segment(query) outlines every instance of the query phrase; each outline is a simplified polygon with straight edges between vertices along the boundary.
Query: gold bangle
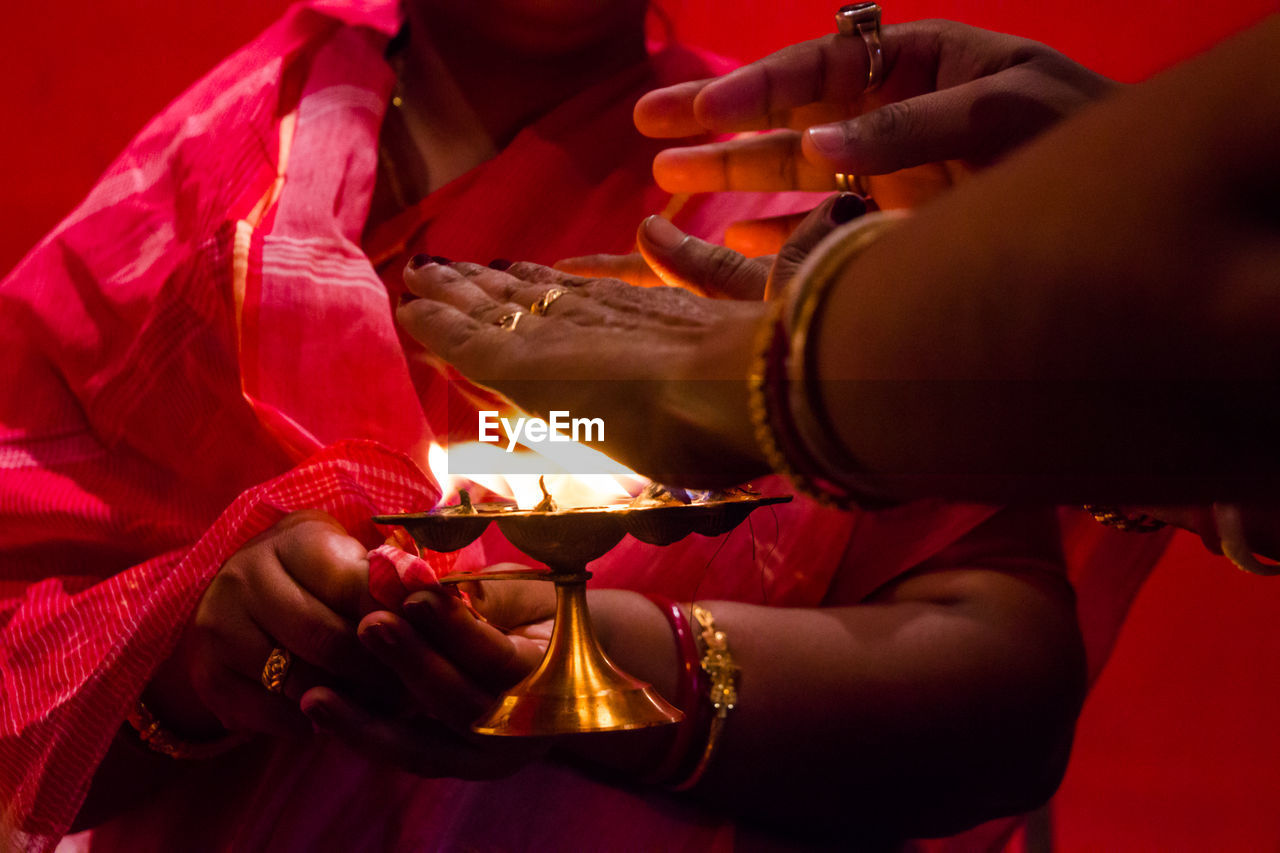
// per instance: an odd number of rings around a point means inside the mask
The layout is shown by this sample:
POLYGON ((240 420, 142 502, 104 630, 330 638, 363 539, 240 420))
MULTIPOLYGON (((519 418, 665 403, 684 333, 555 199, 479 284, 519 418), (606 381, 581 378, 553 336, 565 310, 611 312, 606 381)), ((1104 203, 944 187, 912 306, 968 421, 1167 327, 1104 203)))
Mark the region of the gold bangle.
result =
POLYGON ((214 757, 246 742, 249 736, 245 734, 228 734, 212 740, 202 741, 187 740, 166 729, 140 699, 125 719, 137 733, 139 740, 152 751, 180 760, 198 760, 214 757))
POLYGON ((834 424, 815 385, 818 376, 816 340, 823 308, 835 284, 853 261, 888 231, 900 224, 907 215, 902 212, 880 212, 863 216, 828 236, 816 249, 797 274, 798 286, 787 323, 791 343, 787 364, 790 393, 788 404, 798 437, 825 473, 843 478, 857 470, 856 460, 834 437, 834 424))
POLYGON ((702 654, 700 666, 709 679, 707 698, 713 709, 713 713, 707 739, 696 764, 684 780, 670 787, 676 791, 687 791, 701 780, 720 742, 728 715, 737 705, 740 670, 729 651, 726 634, 717 629, 712 615, 709 610, 695 603, 691 608, 691 614, 698 627, 696 639, 702 654))
POLYGON ((1148 515, 1140 513, 1125 513, 1118 507, 1112 506, 1090 505, 1082 506, 1099 523, 1123 532, 1148 533, 1158 531, 1166 526, 1165 522, 1148 515))
POLYGON ((857 475, 859 467, 852 454, 836 439, 834 425, 814 387, 818 374, 815 349, 816 325, 832 287, 852 261, 885 232, 900 223, 906 214, 896 212, 869 214, 828 235, 802 264, 788 295, 788 308, 771 310, 758 335, 748 385, 748 401, 757 443, 773 470, 790 478, 795 489, 825 504, 846 508, 852 505, 879 506, 888 505, 880 490, 857 475))

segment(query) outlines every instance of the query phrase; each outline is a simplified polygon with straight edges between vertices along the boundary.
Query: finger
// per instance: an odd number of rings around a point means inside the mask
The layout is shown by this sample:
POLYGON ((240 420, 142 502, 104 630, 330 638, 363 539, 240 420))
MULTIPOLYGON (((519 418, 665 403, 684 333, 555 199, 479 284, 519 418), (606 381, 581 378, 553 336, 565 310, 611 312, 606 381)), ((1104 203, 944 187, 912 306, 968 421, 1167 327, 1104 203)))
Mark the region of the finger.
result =
POLYGON ((829 191, 835 188, 834 172, 823 163, 815 164, 805 159, 800 132, 786 130, 727 141, 662 151, 654 158, 653 171, 656 180, 663 189, 671 193, 730 191, 829 191))
POLYGON ((961 160, 980 165, 990 163, 1001 154, 1031 138, 1062 116, 1049 100, 1039 94, 1043 86, 1032 67, 1020 66, 962 85, 890 103, 846 121, 811 128, 804 134, 803 154, 816 169, 857 174, 883 174, 918 165, 946 160, 961 160))
MULTIPOLYGON (((551 619, 555 612, 556 594, 553 585, 544 581, 507 580, 495 583, 473 583, 466 586, 483 590, 483 596, 473 596, 473 602, 480 613, 492 624, 507 631, 533 623, 541 623, 551 619)), ((523 568, 518 564, 502 563, 489 567, 486 571, 508 568, 523 568)))
POLYGON ((597 254, 566 259, 556 262, 554 269, 586 278, 613 278, 624 281, 634 286, 647 287, 662 286, 664 283, 638 252, 625 255, 597 254))
POLYGON ((768 268, 734 251, 685 234, 667 220, 655 215, 644 220, 638 230, 638 243, 641 253, 653 269, 666 284, 706 295, 745 300, 760 298, 763 294, 768 268))
POLYGON ((791 110, 817 103, 848 105, 862 95, 868 75, 869 59, 863 40, 831 35, 789 46, 769 56, 733 71, 707 84, 696 94, 692 108, 695 120, 702 127, 717 133, 790 126, 791 110))
POLYGON ((818 244, 835 229, 865 214, 868 208, 864 199, 853 193, 842 193, 825 201, 801 222, 787 241, 778 251, 768 275, 765 297, 771 299, 780 295, 794 276, 796 270, 818 244))
POLYGON ((291 513, 283 536, 274 539, 277 557, 288 572, 309 592, 333 610, 354 621, 376 606, 369 592, 369 568, 367 550, 359 541, 349 535, 344 527, 329 514, 317 510, 291 513))
POLYGON ((544 650, 528 639, 509 635, 490 623, 476 619, 456 597, 439 591, 428 590, 412 594, 404 603, 405 617, 422 636, 466 674, 488 690, 495 692, 507 689, 531 672, 541 660, 544 650))
POLYGON ((380 660, 394 671, 421 709, 428 714, 456 728, 465 729, 491 705, 497 690, 486 690, 451 660, 447 652, 434 648, 408 622, 386 611, 378 611, 362 620, 359 633, 361 640, 380 660))
POLYGON ((274 554, 258 554, 255 569, 238 575, 245 578, 247 587, 240 603, 248 615, 271 640, 271 644, 288 649, 292 654, 328 672, 355 680, 365 677, 369 670, 370 657, 356 639, 353 622, 344 619, 307 591, 289 574, 274 554))
MULTIPOLYGON (((262 676, 269 657, 276 647, 276 642, 242 609, 222 611, 215 596, 208 607, 203 603, 197 612, 194 623, 198 634, 198 642, 206 659, 217 660, 221 666, 252 682, 257 682, 259 690, 268 690, 262 683, 262 676)), ((330 680, 322 670, 300 658, 293 657, 281 686, 280 694, 296 701, 306 690, 330 680)))
POLYGON ((511 303, 505 297, 506 283, 515 280, 506 272, 468 264, 447 265, 429 262, 414 267, 407 267, 404 274, 404 282, 411 293, 452 307, 483 324, 496 325, 503 316, 520 309, 519 305, 511 303))
POLYGON ((643 135, 659 138, 674 138, 699 135, 707 132, 694 115, 693 106, 695 98, 704 87, 713 82, 715 78, 707 78, 702 80, 690 81, 651 91, 640 98, 633 111, 633 119, 636 127, 643 135))
POLYGON ((261 733, 285 737, 302 737, 308 733, 309 726, 306 719, 293 702, 264 689, 260 683, 226 667, 220 667, 211 672, 203 681, 197 683, 197 691, 202 701, 229 732, 244 732, 261 733))

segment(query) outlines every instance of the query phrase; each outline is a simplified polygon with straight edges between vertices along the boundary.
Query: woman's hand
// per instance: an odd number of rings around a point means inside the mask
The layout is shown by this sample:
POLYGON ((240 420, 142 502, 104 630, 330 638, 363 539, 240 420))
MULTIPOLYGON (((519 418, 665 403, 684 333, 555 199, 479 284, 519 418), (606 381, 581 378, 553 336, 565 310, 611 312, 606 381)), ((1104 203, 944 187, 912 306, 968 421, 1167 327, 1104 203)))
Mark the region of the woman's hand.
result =
POLYGON ((870 192, 884 208, 919 204, 969 170, 994 162, 1053 123, 1110 91, 1117 85, 1040 43, 936 19, 886 27, 882 33, 884 75, 882 87, 867 94, 868 52, 862 38, 832 35, 793 45, 718 78, 683 83, 648 93, 635 107, 635 123, 642 132, 654 137, 680 137, 778 128, 777 132, 664 151, 654 161, 654 175, 668 191, 834 189, 836 172, 863 176, 870 192))
POLYGON ((376 661, 359 643, 354 629, 361 615, 374 607, 368 592, 367 549, 330 516, 317 510, 293 512, 240 549, 225 562, 201 599, 173 654, 162 666, 143 697, 161 720, 185 736, 209 736, 221 730, 291 735, 306 734, 311 728, 297 707, 300 697, 318 684, 369 684, 376 661), (277 646, 291 652, 292 658, 279 694, 267 690, 260 679, 266 660, 277 646))
POLYGON ((406 287, 415 298, 402 304, 396 316, 407 331, 472 380, 494 388, 530 412, 568 411, 571 417, 603 418, 604 440, 593 445, 631 467, 671 485, 736 483, 765 472, 752 436, 746 398, 752 343, 769 309, 765 303, 706 299, 673 287, 637 288, 615 279, 585 279, 534 264, 518 263, 504 271, 463 263, 447 265, 429 263, 405 271, 406 287), (543 314, 532 314, 532 307, 551 290, 564 291, 543 314))
POLYGON ((856 194, 842 193, 829 198, 807 214, 741 224, 750 228, 750 236, 743 241, 767 248, 767 254, 753 257, 732 248, 727 235, 724 247, 688 235, 660 216, 649 216, 637 230, 638 253, 627 255, 593 255, 561 260, 554 268, 578 276, 597 278, 616 278, 641 287, 665 286, 680 287, 700 295, 745 300, 776 298, 790 281, 801 263, 829 232, 867 213, 866 201, 856 194))
POLYGON ((372 713, 331 688, 316 688, 304 697, 302 707, 318 729, 334 734, 359 752, 423 776, 480 779, 506 775, 546 753, 548 743, 539 739, 483 737, 471 733, 470 725, 494 704, 499 694, 529 674, 541 660, 550 635, 555 596, 550 583, 507 581, 485 584, 472 600, 489 621, 482 621, 457 597, 445 590, 416 591, 405 600, 402 617, 386 611, 371 612, 359 625, 359 638, 380 661, 397 674, 412 701, 411 713, 392 716, 372 713))

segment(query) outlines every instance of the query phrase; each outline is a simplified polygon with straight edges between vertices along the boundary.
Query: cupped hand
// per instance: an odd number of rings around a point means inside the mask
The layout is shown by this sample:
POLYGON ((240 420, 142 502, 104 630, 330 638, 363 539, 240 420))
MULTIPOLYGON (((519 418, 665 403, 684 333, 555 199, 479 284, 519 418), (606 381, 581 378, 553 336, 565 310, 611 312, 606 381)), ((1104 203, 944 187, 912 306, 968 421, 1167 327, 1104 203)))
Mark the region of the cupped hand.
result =
POLYGON ((555 595, 548 583, 504 581, 482 584, 483 593, 472 595, 476 607, 489 621, 482 620, 455 595, 444 589, 419 591, 404 601, 403 616, 380 610, 365 617, 359 628, 360 639, 402 682, 413 704, 408 713, 393 715, 372 713, 335 690, 320 687, 303 697, 302 707, 318 729, 336 736, 361 753, 424 776, 480 779, 506 775, 546 753, 550 743, 544 739, 487 737, 474 734, 470 725, 494 704, 499 694, 532 672, 542 658, 549 640, 555 595))
POLYGON ((474 381, 492 387, 529 412, 567 411, 570 417, 603 418, 604 440, 592 445, 641 472, 671 485, 721 485, 740 482, 765 471, 751 435, 746 396, 752 342, 769 309, 763 302, 705 299, 674 287, 639 288, 615 279, 586 279, 535 264, 519 263, 504 271, 463 263, 447 265, 428 263, 404 273, 411 298, 398 308, 398 321, 413 336, 474 381), (563 291, 544 314, 534 314, 532 308, 551 290, 563 291))
POLYGON ((774 132, 664 151, 655 159, 654 172, 659 184, 671 192, 734 190, 835 189, 835 172, 863 176, 871 195, 884 207, 908 206, 923 201, 964 173, 997 160, 1050 125, 1111 91, 1117 85, 1038 42, 946 21, 929 20, 883 28, 883 85, 867 93, 868 52, 861 38, 832 35, 793 45, 718 78, 683 83, 648 93, 635 106, 635 124, 645 135, 676 137, 770 129, 774 132))
POLYGON ((317 510, 291 513, 236 552, 224 563, 201 599, 174 652, 154 678, 145 697, 159 718, 177 731, 191 736, 210 735, 220 730, 283 735, 307 734, 311 728, 297 706, 307 689, 322 684, 367 684, 376 661, 358 641, 355 629, 361 615, 375 606, 368 592, 367 549, 330 516, 317 510), (279 694, 270 692, 260 680, 265 662, 277 646, 293 655, 279 694))

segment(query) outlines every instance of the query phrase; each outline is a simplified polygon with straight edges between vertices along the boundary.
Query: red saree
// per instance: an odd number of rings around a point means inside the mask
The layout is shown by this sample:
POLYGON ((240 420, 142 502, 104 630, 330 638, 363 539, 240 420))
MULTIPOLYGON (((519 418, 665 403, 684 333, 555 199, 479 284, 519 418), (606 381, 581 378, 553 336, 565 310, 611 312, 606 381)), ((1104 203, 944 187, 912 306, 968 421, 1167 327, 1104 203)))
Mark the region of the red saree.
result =
MULTIPOLYGON (((431 506, 440 494, 424 468, 426 446, 443 426, 444 376, 393 324, 396 277, 385 283, 359 243, 375 179, 377 137, 392 79, 381 52, 398 23, 389 0, 320 1, 300 6, 200 82, 145 128, 82 204, 0 284, 0 347, 12 376, 0 394, 0 846, 49 850, 68 827, 114 734, 226 556, 292 508, 325 508, 371 546, 380 538, 368 515, 431 506)), ((373 766, 330 743, 233 753, 95 834, 95 849, 192 849, 441 848, 489 837, 488 802, 524 803, 522 837, 535 845, 562 784, 597 797, 585 819, 644 821, 678 848, 674 827, 705 827, 689 844, 732 840, 732 827, 667 799, 593 783, 562 767, 538 767, 499 783, 428 782, 373 766)), ((577 97, 520 134, 499 156, 432 195, 409 248, 482 262, 497 256, 543 261, 595 251, 627 251, 642 217, 666 210, 687 230, 714 240, 732 220, 794 210, 796 199, 745 195, 673 202, 650 182, 649 165, 657 146, 630 128, 631 104, 649 88, 715 71, 696 55, 672 47, 646 64, 577 97)), ((970 533, 993 509, 925 504, 855 518, 798 501, 756 528, 759 547, 745 534, 721 544, 696 537, 658 552, 629 541, 594 567, 601 583, 675 595, 815 606, 826 599, 856 521, 855 557, 841 568, 841 601, 856 601, 970 533)))

